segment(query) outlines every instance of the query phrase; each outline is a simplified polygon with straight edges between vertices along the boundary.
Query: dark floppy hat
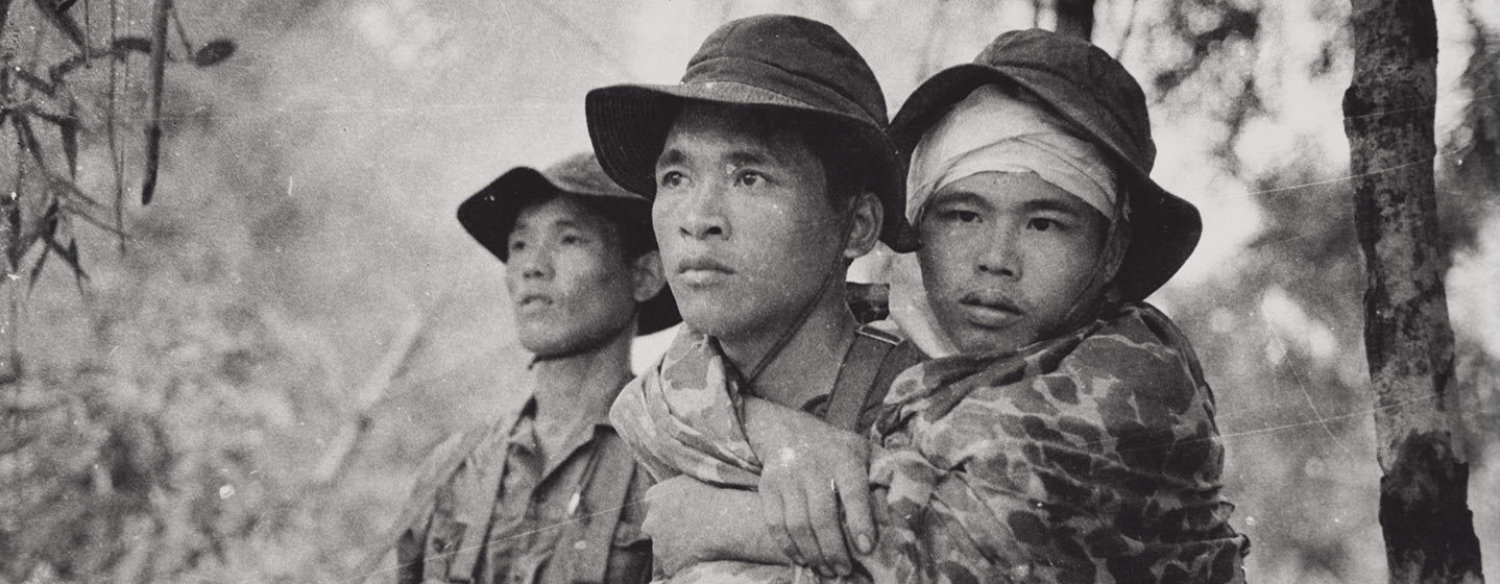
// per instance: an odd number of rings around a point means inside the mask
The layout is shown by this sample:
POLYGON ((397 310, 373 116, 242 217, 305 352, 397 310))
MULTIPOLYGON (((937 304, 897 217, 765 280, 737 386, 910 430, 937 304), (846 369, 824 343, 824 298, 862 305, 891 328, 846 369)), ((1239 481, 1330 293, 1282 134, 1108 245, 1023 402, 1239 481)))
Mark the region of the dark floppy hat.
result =
MULTIPOLYGON (((956 104, 978 87, 989 84, 1024 88, 1053 109, 1076 133, 1112 155, 1129 201, 1130 242, 1116 280, 1127 299, 1144 299, 1167 281, 1188 259, 1201 236, 1202 224, 1198 210, 1190 203, 1166 191, 1149 177, 1156 156, 1145 99, 1140 86, 1121 64, 1095 45, 1039 29, 1001 33, 972 63, 945 69, 923 83, 908 99, 892 122, 891 138, 907 161, 924 133, 956 104)), ((902 238, 906 247, 915 247, 915 237, 908 227, 902 238)))
POLYGON ((730 21, 712 32, 689 62, 680 85, 625 84, 594 89, 586 95, 587 122, 595 150, 606 172, 627 189, 651 198, 655 192, 654 168, 670 127, 684 103, 694 101, 787 110, 808 114, 845 132, 866 162, 871 188, 881 200, 885 215, 881 230, 881 240, 893 245, 901 229, 901 213, 904 206, 904 171, 889 137, 884 97, 875 76, 863 58, 837 31, 825 24, 804 18, 784 15, 762 15, 730 21))
MULTIPOLYGON (((525 166, 511 169, 459 205, 457 219, 469 234, 503 263, 508 261, 508 237, 524 207, 566 194, 582 197, 587 205, 600 210, 624 229, 639 230, 638 237, 655 247, 650 224, 650 200, 623 189, 604 174, 594 154, 586 152, 573 155, 541 171, 525 166)), ((681 320, 674 300, 667 286, 663 286, 660 293, 640 305, 638 333, 644 335, 672 326, 681 320)))

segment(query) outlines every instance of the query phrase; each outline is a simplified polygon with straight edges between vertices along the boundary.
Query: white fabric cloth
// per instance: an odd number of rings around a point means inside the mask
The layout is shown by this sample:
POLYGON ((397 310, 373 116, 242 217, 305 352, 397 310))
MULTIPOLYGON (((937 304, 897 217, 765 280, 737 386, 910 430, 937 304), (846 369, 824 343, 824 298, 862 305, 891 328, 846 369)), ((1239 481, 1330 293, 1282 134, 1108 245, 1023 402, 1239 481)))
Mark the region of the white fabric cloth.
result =
POLYGON ((1116 176, 1103 151, 1091 143, 1069 134, 1064 123, 1038 104, 1009 95, 995 85, 985 85, 973 91, 927 131, 914 150, 908 175, 906 217, 913 226, 918 226, 925 207, 932 194, 948 184, 982 172, 1029 172, 1083 200, 1113 220, 1116 194, 1116 176))

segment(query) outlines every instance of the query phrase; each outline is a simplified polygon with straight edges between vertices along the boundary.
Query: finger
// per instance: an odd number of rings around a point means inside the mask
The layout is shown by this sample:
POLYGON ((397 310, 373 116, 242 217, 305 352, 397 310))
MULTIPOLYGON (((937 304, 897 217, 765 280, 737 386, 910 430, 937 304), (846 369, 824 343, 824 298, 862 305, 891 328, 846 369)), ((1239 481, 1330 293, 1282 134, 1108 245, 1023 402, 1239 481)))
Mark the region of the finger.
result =
POLYGON ((837 497, 832 484, 824 483, 816 491, 808 493, 807 502, 807 511, 813 533, 820 550, 820 563, 833 569, 840 575, 848 574, 850 567, 850 560, 843 536, 842 525, 840 520, 837 497))
POLYGON ((877 534, 872 511, 870 494, 867 481, 862 473, 844 477, 836 483, 844 517, 843 522, 850 536, 849 541, 860 555, 872 553, 877 534))
POLYGON ((800 488, 789 488, 784 490, 782 498, 783 508, 783 523, 786 533, 792 541, 796 550, 796 555, 804 563, 819 563, 822 553, 811 525, 808 513, 806 496, 800 488))
POLYGON ((759 494, 762 510, 762 517, 768 534, 780 550, 794 563, 800 565, 805 562, 797 554, 796 546, 789 536, 786 528, 784 519, 783 500, 778 489, 769 489, 762 485, 759 494))

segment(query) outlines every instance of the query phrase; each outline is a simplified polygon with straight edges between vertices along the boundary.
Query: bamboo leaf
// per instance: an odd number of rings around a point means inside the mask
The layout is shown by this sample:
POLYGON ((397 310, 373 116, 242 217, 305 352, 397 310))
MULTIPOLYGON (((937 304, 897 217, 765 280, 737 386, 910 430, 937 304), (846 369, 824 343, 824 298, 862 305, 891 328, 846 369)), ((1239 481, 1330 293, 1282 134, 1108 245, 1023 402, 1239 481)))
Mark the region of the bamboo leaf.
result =
POLYGON ((48 181, 49 186, 56 190, 64 191, 68 199, 79 200, 93 207, 103 210, 108 210, 108 207, 96 200, 80 189, 76 185, 73 181, 42 168, 45 177, 48 181))
POLYGON ((68 10, 75 4, 76 4, 77 0, 61 0, 56 7, 56 11, 60 13, 64 13, 68 10))
POLYGON ((70 110, 67 116, 62 118, 59 125, 60 135, 70 178, 76 181, 78 166, 78 142, 79 124, 76 114, 76 103, 70 102, 70 110))
POLYGON ((197 51, 194 56, 194 64, 199 67, 208 67, 216 65, 231 57, 236 51, 236 44, 230 39, 216 39, 206 44, 197 51))
POLYGON ((33 291, 38 280, 43 270, 47 260, 52 250, 50 244, 42 247, 41 255, 30 271, 27 293, 28 295, 33 291))
POLYGON ((115 39, 111 44, 114 50, 124 52, 128 52, 132 51, 150 55, 152 51, 152 40, 146 37, 132 36, 125 36, 115 39))
POLYGON ((16 129, 18 145, 22 150, 28 152, 38 165, 45 169, 46 165, 40 144, 26 115, 13 115, 11 119, 13 127, 16 129))
POLYGON ((21 245, 22 239, 21 211, 16 192, 12 192, 3 198, 3 204, 7 240, 7 262, 8 273, 14 273, 24 252, 21 245))
POLYGON ((86 39, 83 30, 71 16, 66 14, 48 0, 34 0, 35 7, 65 36, 76 46, 86 50, 86 39))
POLYGON ((54 240, 48 242, 50 248, 70 266, 81 295, 86 294, 85 283, 90 279, 87 273, 83 268, 81 264, 76 239, 70 239, 68 247, 64 247, 54 240))
POLYGON ((153 31, 152 36, 150 77, 151 81, 150 104, 150 114, 145 132, 145 161, 144 176, 141 193, 142 205, 148 205, 153 197, 156 186, 160 161, 161 135, 161 113, 164 96, 164 75, 168 19, 171 0, 155 0, 153 11, 153 31))
POLYGON ((93 216, 86 211, 69 205, 70 217, 75 217, 80 218, 89 223, 122 239, 128 240, 129 236, 118 228, 93 216))

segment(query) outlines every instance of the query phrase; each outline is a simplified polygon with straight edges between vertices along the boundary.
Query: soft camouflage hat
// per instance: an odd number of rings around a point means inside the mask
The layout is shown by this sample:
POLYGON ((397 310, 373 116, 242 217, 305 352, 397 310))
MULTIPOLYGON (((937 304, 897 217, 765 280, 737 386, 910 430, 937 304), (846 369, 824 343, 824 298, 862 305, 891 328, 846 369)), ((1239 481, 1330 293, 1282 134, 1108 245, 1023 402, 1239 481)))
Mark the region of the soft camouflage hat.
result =
MULTIPOLYGON (((1203 231, 1200 215, 1192 204, 1166 191, 1149 177, 1156 155, 1144 94, 1135 79, 1111 56, 1092 44, 1039 29, 1004 32, 979 54, 974 63, 956 66, 940 72, 922 84, 903 105, 892 124, 891 135, 904 160, 909 158, 925 132, 953 106, 979 87, 988 84, 1024 88, 1048 106, 1080 136, 1108 152, 1119 171, 1120 187, 1128 197, 1131 238, 1116 280, 1127 300, 1141 300, 1162 286, 1187 261, 1203 231)), ((902 236, 903 247, 916 248, 915 236, 909 228, 902 236)))
POLYGON ((844 132, 867 165, 865 172, 885 211, 880 240, 893 245, 900 231, 904 194, 904 174, 887 132, 887 117, 884 96, 871 69, 854 48, 831 26, 804 18, 784 15, 762 15, 732 21, 713 31, 690 61, 679 85, 618 85, 591 90, 586 97, 587 120, 594 148, 606 172, 627 189, 651 198, 655 192, 655 163, 678 112, 689 101, 781 109, 804 113, 829 122, 844 132))
MULTIPOLYGON (((633 230, 628 236, 635 237, 655 248, 654 235, 651 230, 649 199, 623 189, 603 173, 594 154, 586 152, 571 156, 542 171, 527 167, 517 167, 508 171, 460 204, 456 216, 467 232, 503 263, 508 261, 508 238, 523 208, 564 194, 582 197, 586 205, 599 210, 622 229, 633 230)), ((681 320, 669 288, 664 286, 659 294, 640 305, 638 334, 649 334, 673 325, 681 320)))

